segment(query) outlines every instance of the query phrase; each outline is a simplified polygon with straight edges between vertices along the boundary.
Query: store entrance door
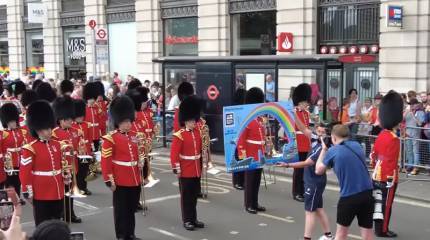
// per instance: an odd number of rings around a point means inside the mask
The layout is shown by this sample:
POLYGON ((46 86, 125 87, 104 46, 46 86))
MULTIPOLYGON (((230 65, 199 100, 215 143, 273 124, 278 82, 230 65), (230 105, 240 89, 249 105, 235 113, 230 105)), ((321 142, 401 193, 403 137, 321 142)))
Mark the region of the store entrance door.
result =
POLYGON ((86 68, 84 67, 68 66, 70 67, 65 67, 65 79, 69 80, 73 78, 74 79, 86 79, 86 68))

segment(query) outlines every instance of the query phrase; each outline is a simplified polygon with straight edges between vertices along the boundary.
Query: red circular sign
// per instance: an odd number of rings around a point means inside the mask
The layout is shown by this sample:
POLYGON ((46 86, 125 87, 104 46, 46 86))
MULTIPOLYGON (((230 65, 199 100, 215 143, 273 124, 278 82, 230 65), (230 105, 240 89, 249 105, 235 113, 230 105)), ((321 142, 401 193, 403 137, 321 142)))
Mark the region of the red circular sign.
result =
POLYGON ((93 29, 96 27, 96 21, 94 20, 90 20, 89 23, 90 28, 93 29))
POLYGON ((207 95, 210 100, 216 100, 220 93, 216 86, 214 85, 210 85, 207 90, 207 95))
POLYGON ((97 32, 97 34, 100 39, 104 39, 106 36, 106 31, 103 29, 99 29, 97 32))

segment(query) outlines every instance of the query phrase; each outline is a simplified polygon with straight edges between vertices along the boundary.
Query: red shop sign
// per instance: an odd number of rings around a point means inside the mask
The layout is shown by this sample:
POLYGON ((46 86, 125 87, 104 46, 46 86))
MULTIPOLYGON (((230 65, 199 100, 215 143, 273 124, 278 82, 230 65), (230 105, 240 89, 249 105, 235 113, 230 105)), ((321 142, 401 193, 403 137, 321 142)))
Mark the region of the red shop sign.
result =
POLYGON ((368 63, 372 63, 376 61, 376 56, 372 55, 356 54, 358 55, 344 55, 339 57, 338 61, 344 63, 363 63, 361 64, 368 63))
POLYGON ((197 44, 198 42, 198 36, 194 35, 195 36, 185 37, 168 35, 165 39, 165 44, 167 45, 184 44, 197 44))

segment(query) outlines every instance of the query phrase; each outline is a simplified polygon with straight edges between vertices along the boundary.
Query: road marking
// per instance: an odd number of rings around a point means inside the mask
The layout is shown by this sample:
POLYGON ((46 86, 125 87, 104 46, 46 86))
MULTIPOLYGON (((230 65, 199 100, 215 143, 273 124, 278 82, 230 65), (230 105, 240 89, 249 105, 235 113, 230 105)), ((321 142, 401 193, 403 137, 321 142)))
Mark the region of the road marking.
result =
POLYGON ((289 223, 295 223, 295 221, 291 219, 285 218, 280 217, 264 213, 258 213, 257 215, 268 218, 277 220, 289 223))
POLYGON ((176 194, 174 195, 170 195, 162 197, 150 199, 145 201, 148 203, 155 203, 167 200, 173 199, 180 198, 180 194, 176 194))
POLYGON ((79 201, 78 202, 75 198, 74 203, 74 205, 80 207, 91 211, 98 210, 99 208, 95 206, 79 201))
POLYGON ((230 234, 235 235, 239 234, 239 232, 237 231, 230 231, 230 234))
POLYGON ((149 227, 148 229, 159 233, 176 239, 183 240, 192 240, 188 238, 187 238, 171 232, 161 229, 153 227, 149 227))
POLYGON ((265 223, 260 223, 259 226, 266 227, 268 225, 265 223))
POLYGON ((210 203, 210 201, 205 199, 198 199, 198 202, 205 203, 210 203))
POLYGON ((355 239, 362 239, 361 236, 356 235, 352 234, 348 234, 348 237, 355 239))

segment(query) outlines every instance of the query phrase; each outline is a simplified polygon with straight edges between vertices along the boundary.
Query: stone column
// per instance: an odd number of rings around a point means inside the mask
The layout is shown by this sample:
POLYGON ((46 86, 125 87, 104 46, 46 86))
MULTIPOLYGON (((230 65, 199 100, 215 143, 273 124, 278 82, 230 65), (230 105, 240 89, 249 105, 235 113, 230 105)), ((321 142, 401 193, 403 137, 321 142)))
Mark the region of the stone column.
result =
POLYGON ((161 75, 161 65, 157 63, 153 63, 152 59, 162 55, 162 23, 160 15, 160 8, 158 0, 136 0, 135 11, 136 9, 137 48, 138 49, 137 56, 138 78, 142 81, 146 80, 162 82, 161 75))
POLYGON ((60 79, 64 79, 64 70, 63 47, 63 38, 62 29, 60 24, 61 0, 42 0, 43 3, 47 5, 48 13, 48 23, 43 25, 44 56, 44 61, 45 75, 47 78, 60 79))
POLYGON ((24 8, 24 4, 22 0, 7 0, 7 24, 9 44, 9 60, 10 74, 12 78, 20 78, 25 71, 26 60, 25 57, 25 36, 23 24, 24 8))
POLYGON ((430 90, 429 75, 429 59, 430 36, 429 32, 430 28, 429 19, 430 9, 428 1, 421 1, 417 0, 409 1, 396 1, 389 0, 382 1, 380 11, 381 15, 380 24, 380 52, 379 57, 380 65, 379 69, 380 77, 379 87, 381 92, 386 92, 392 89, 402 92, 406 92, 410 90, 421 91, 430 90), (387 27, 386 20, 387 5, 396 5, 403 6, 403 27, 387 27))
POLYGON ((90 20, 95 20, 97 24, 96 29, 103 28, 107 29, 106 18, 105 10, 106 0, 85 0, 84 3, 85 25, 85 29, 86 51, 87 55, 86 58, 86 62, 87 76, 101 76, 108 71, 108 65, 97 65, 95 75, 93 72, 93 63, 95 59, 93 59, 93 54, 94 50, 92 45, 94 36, 93 31, 88 25, 90 20))
POLYGON ((198 37, 199 41, 198 48, 199 56, 226 56, 230 54, 230 21, 228 9, 228 0, 198 0, 198 37))
MULTIPOLYGON (((293 54, 315 54, 316 50, 317 12, 317 1, 311 0, 304 0, 300 1, 294 0, 283 0, 281 1, 277 0, 277 35, 282 32, 289 32, 293 33, 294 39, 294 50, 293 54)), ((315 71, 309 70, 281 70, 279 72, 279 90, 278 95, 280 100, 284 100, 287 99, 290 93, 290 88, 303 82, 312 83, 316 81, 316 76, 315 71)), ((278 55, 287 54, 291 53, 282 53, 278 52, 278 55)))

